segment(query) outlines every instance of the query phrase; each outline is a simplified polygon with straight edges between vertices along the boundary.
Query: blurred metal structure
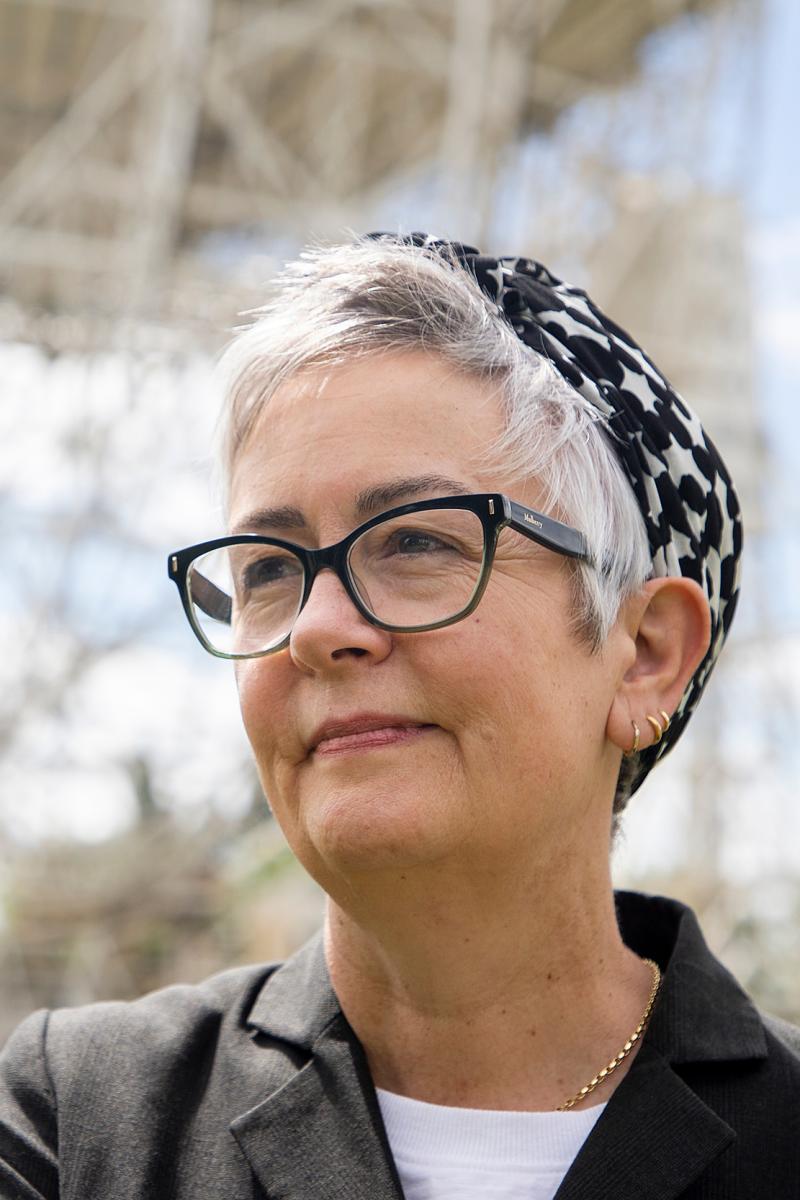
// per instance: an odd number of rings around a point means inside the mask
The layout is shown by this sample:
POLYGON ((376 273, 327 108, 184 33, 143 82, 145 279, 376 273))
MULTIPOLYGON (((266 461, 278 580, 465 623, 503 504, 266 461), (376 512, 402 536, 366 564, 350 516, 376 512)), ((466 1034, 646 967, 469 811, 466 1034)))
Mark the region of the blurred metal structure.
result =
POLYGON ((651 194, 642 202, 642 180, 630 193, 623 189, 617 206, 615 227, 598 243, 591 258, 592 292, 623 326, 632 329, 653 358, 697 410, 717 441, 736 483, 748 537, 762 531, 761 491, 768 458, 754 403, 754 362, 750 282, 746 259, 746 221, 738 196, 703 193, 669 198, 669 189, 649 180, 645 189, 651 194))
MULTIPOLYGON (((36 340, 36 313, 80 313, 83 330, 94 315, 93 342, 102 342, 106 322, 145 313, 171 324, 218 327, 247 296, 248 280, 232 272, 230 249, 214 236, 236 230, 277 246, 359 225, 376 193, 431 168, 464 237, 479 238, 487 220, 495 176, 506 150, 535 129, 547 129, 565 108, 598 88, 620 84, 636 70, 636 51, 644 35, 682 14, 721 7, 725 0, 541 0, 531 5, 502 0, 98 0, 0 0, 0 44, 3 55, 0 100, 0 286, 6 295, 5 324, 36 340)), ((69 344, 79 327, 67 321, 55 340, 69 344)))

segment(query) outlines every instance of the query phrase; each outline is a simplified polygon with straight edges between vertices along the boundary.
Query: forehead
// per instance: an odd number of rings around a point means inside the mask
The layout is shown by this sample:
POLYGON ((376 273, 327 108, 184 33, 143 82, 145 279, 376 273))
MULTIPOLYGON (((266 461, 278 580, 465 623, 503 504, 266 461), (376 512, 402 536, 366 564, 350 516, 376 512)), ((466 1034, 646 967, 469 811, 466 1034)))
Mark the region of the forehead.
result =
POLYGON ((281 503, 311 510, 322 504, 350 513, 357 494, 397 479, 415 476, 442 476, 466 482, 470 491, 482 488, 480 457, 499 428, 502 413, 496 385, 462 373, 436 355, 415 351, 375 356, 330 368, 306 370, 283 383, 263 410, 238 455, 232 474, 230 522, 234 526, 244 514, 261 505, 281 503))

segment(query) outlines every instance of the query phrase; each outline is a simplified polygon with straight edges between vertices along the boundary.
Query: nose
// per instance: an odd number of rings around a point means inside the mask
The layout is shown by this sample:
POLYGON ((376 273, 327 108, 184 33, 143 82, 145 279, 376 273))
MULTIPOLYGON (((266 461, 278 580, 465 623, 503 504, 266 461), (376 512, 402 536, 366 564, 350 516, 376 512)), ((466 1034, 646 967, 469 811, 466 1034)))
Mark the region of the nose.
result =
POLYGON ((375 662, 381 661, 390 653, 392 646, 392 635, 368 622, 357 609, 333 570, 325 568, 317 575, 308 598, 296 620, 291 634, 289 646, 290 655, 299 669, 312 674, 344 669, 356 659, 368 657, 375 662))

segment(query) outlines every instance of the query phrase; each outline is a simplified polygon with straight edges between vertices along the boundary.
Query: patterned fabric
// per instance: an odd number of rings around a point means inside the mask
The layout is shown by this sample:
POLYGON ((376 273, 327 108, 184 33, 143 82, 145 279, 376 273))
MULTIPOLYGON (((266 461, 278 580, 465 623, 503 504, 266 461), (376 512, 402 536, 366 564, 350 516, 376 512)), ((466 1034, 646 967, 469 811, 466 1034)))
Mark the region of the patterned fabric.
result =
POLYGON ((548 358, 564 379, 606 417, 608 435, 630 482, 646 524, 655 577, 684 575, 697 581, 704 590, 711 610, 711 639, 709 649, 691 681, 660 743, 640 751, 632 790, 636 790, 652 767, 677 742, 698 702, 728 632, 737 604, 742 533, 739 504, 728 470, 697 417, 631 337, 601 312, 584 291, 561 281, 539 262, 525 257, 491 257, 470 246, 439 240, 421 232, 398 238, 395 234, 378 233, 367 236, 425 248, 470 270, 482 290, 527 346, 548 358))

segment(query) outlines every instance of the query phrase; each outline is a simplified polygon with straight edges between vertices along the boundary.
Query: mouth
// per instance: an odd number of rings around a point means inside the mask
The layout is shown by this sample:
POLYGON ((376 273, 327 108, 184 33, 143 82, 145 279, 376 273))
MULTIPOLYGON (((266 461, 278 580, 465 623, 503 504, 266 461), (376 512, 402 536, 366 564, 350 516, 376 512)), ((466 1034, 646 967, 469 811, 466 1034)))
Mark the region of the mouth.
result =
POLYGON ((325 757, 400 745, 415 740, 428 731, 435 729, 435 725, 387 715, 358 717, 327 723, 315 733, 309 748, 309 756, 325 757))

